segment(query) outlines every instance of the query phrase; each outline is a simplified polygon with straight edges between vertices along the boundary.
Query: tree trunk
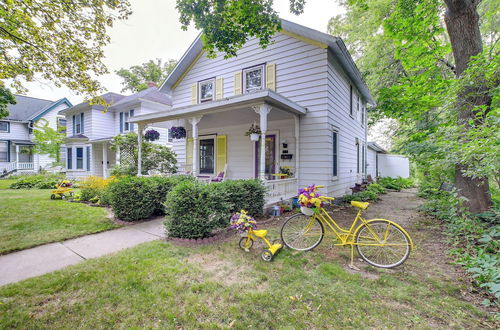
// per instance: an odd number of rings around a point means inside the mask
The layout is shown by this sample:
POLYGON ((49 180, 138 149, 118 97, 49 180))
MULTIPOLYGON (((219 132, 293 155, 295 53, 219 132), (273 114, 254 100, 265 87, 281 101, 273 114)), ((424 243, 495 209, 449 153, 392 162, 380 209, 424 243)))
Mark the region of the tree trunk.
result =
MULTIPOLYGON (((445 21, 451 44, 455 61, 456 73, 458 78, 467 68, 470 58, 482 52, 482 42, 479 27, 479 16, 477 12, 477 8, 478 0, 444 0, 447 7, 445 15, 445 21)), ((465 166, 461 164, 457 164, 455 170, 455 176, 456 186, 460 195, 466 198, 466 205, 470 212, 477 213, 483 212, 489 209, 492 204, 490 192, 487 178, 471 178, 464 175, 465 166)), ((491 99, 487 96, 476 96, 479 94, 471 92, 483 90, 484 88, 479 81, 478 86, 473 86, 468 90, 461 91, 457 96, 458 118, 458 125, 464 125, 464 130, 467 130, 469 120, 478 121, 474 109, 478 106, 491 104, 491 99)))

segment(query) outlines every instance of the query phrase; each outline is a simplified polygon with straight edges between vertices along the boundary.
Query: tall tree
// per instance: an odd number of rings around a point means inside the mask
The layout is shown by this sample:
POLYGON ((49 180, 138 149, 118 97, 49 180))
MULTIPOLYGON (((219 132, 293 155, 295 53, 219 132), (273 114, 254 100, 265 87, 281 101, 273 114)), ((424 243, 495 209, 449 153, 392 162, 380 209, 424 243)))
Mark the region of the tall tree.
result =
POLYGON ((35 125, 35 129, 33 130, 35 146, 34 147, 34 152, 42 154, 48 154, 52 158, 56 159, 56 163, 60 161, 60 152, 61 146, 64 142, 65 138, 65 134, 58 129, 50 128, 49 122, 44 118, 42 118, 37 121, 35 125))
POLYGON ((14 96, 9 89, 4 87, 3 83, 0 80, 0 119, 8 116, 9 112, 7 106, 10 104, 16 104, 16 101, 14 96))
POLYGON ((104 48, 110 40, 106 30, 113 26, 114 21, 118 19, 126 19, 131 13, 128 0, 107 0, 85 1, 59 0, 10 0, 0 2, 0 77, 0 81, 4 82, 9 79, 13 88, 19 93, 27 91, 22 85, 22 80, 31 81, 38 75, 42 78, 51 81, 57 86, 65 85, 71 89, 87 95, 95 95, 99 92, 101 87, 95 77, 108 72, 102 61, 104 54, 104 48))
MULTIPOLYGON (((483 46, 479 24, 479 15, 477 9, 478 4, 481 0, 444 0, 447 7, 445 14, 445 21, 455 61, 455 73, 458 78, 465 72, 472 57, 480 54, 483 50, 483 46)), ((455 178, 457 187, 461 195, 467 198, 466 202, 472 212, 482 212, 487 210, 492 204, 488 182, 488 178, 484 177, 478 177, 472 178, 466 175, 467 166, 458 162, 455 171, 455 178)), ((458 124, 462 126, 465 134, 462 138, 466 138, 466 136, 470 121, 475 122, 482 119, 477 114, 478 110, 483 106, 490 107, 491 103, 491 98, 485 91, 486 87, 480 80, 475 85, 462 89, 457 96, 456 105, 458 109, 458 124)))
POLYGON ((129 90, 134 93, 148 88, 148 83, 152 82, 159 86, 173 69, 178 61, 171 59, 164 63, 163 64, 161 59, 156 59, 156 61, 151 60, 140 65, 135 65, 128 69, 122 68, 115 73, 123 79, 122 85, 124 86, 122 92, 129 90))

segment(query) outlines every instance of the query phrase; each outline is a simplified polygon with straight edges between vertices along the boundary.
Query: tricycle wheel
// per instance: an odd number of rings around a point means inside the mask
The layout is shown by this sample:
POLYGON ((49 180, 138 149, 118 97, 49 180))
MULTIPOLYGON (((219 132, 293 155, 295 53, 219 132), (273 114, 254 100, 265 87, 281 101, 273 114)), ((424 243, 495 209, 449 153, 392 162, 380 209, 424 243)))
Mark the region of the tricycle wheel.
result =
POLYGON ((262 252, 261 257, 264 261, 268 262, 272 261, 273 257, 273 255, 271 251, 267 249, 266 249, 262 252))
POLYGON ((242 237, 239 242, 239 247, 244 250, 248 250, 252 248, 254 242, 252 238, 245 236, 246 237, 242 237))
POLYGON ((56 198, 55 194, 51 194, 50 198, 53 200, 56 198))

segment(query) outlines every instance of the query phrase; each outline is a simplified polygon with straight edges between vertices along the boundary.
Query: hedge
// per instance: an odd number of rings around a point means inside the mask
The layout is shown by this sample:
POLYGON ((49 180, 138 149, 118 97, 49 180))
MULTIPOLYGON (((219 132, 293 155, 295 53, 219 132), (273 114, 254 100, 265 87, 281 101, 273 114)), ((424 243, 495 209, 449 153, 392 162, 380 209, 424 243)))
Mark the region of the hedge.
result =
POLYGON ((264 204, 265 188, 259 180, 231 180, 220 183, 204 184, 197 182, 185 182, 175 187, 167 196, 165 203, 167 215, 165 225, 168 235, 174 237, 196 239, 210 236, 215 229, 227 227, 232 214, 244 208, 252 215, 262 214, 264 204))
POLYGON ((193 181, 194 178, 187 176, 174 176, 172 177, 122 177, 113 182, 109 185, 108 196, 113 211, 118 218, 125 221, 135 221, 148 218, 154 215, 163 215, 165 210, 163 204, 167 194, 173 187, 182 182, 187 181, 193 181))
POLYGON ((63 179, 64 179, 64 175, 60 174, 38 174, 34 175, 26 175, 18 176, 15 182, 10 185, 10 189, 55 189, 56 184, 63 179))

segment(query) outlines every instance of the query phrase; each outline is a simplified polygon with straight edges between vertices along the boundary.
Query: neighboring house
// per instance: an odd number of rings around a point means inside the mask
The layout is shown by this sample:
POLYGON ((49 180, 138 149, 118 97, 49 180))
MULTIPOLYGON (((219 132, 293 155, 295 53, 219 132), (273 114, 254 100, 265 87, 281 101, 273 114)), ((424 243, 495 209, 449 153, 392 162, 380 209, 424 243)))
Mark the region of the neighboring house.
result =
POLYGON ((3 176, 14 173, 27 172, 36 172, 41 169, 50 167, 57 160, 50 157, 46 154, 37 154, 33 152, 34 140, 33 130, 37 122, 42 119, 46 120, 51 128, 63 130, 66 124, 64 117, 59 116, 58 112, 73 105, 65 98, 55 101, 36 98, 19 95, 15 95, 16 101, 16 105, 8 105, 9 115, 5 118, 0 119, 0 175, 3 176))
POLYGON ((367 174, 371 176, 374 180, 377 177, 392 177, 394 178, 399 177, 408 178, 410 174, 409 160, 406 156, 389 154, 387 151, 374 142, 368 142, 367 157, 367 174))
MULTIPOLYGON (((64 147, 66 154, 66 173, 69 178, 83 178, 91 175, 108 177, 110 168, 119 163, 120 153, 110 150, 110 143, 115 135, 137 132, 136 124, 129 123, 129 119, 135 116, 168 110, 171 105, 171 100, 166 94, 160 93, 156 87, 151 87, 143 91, 127 96, 109 92, 101 96, 110 105, 107 109, 99 105, 91 105, 85 102, 59 112, 67 118, 67 137, 64 147)), ((160 140, 156 142, 168 146, 168 128, 154 127, 160 134, 160 140)))
POLYGON ((364 179, 366 166, 367 105, 375 102, 341 39, 283 20, 282 25, 283 30, 275 35, 273 42, 265 49, 261 49, 257 39, 250 39, 238 53, 236 57, 225 59, 223 54, 218 54, 216 58, 207 58, 202 48, 201 37, 196 38, 159 90, 171 96, 172 108, 165 111, 137 115, 129 120, 141 129, 146 125, 165 122, 170 126, 184 126, 188 132, 187 139, 173 140, 173 150, 177 153, 179 162, 185 170, 201 176, 216 175, 227 166, 227 179, 258 178, 264 179, 269 189, 268 204, 297 195, 297 187, 313 184, 325 186, 324 193, 334 196, 339 196, 350 193, 350 187, 364 179), (254 143, 244 134, 252 123, 258 123, 262 131, 260 141, 254 143), (294 174, 292 178, 278 180, 276 175, 282 166, 289 166, 294 174))

